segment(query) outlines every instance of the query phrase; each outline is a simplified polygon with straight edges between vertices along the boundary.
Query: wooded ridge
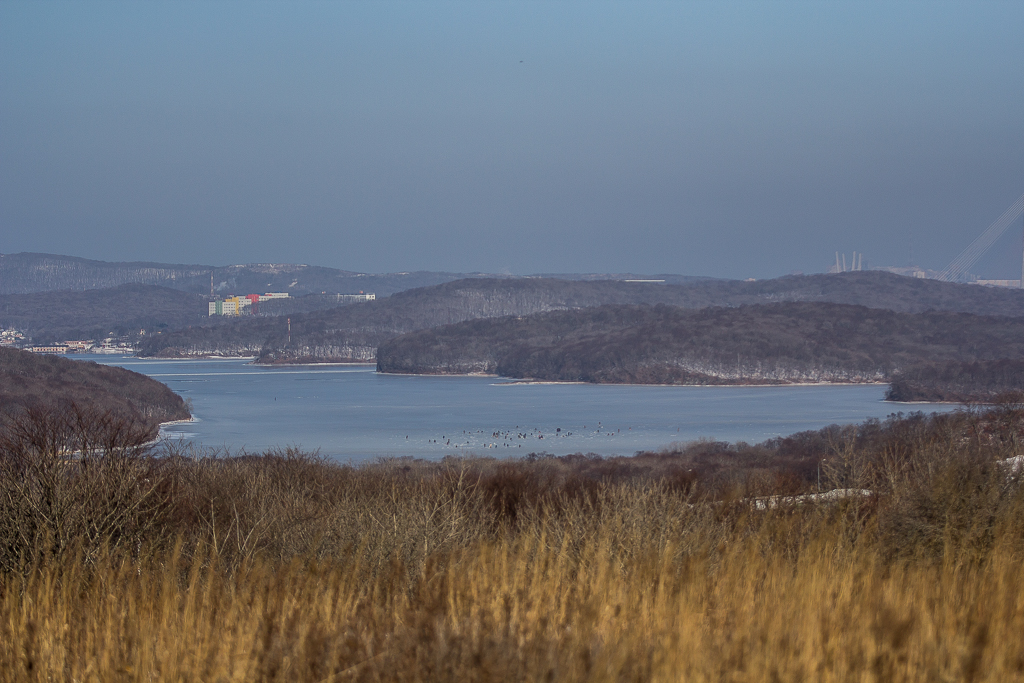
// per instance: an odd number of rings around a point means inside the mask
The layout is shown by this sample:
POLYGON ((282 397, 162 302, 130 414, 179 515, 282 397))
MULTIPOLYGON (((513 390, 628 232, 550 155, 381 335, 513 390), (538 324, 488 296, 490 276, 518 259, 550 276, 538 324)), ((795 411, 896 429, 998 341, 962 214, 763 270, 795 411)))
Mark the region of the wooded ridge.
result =
POLYGON ((885 381, 901 369, 926 361, 984 361, 1020 357, 1024 351, 1024 319, 949 312, 903 313, 844 304, 794 302, 775 304, 694 310, 671 306, 611 306, 498 319, 472 321, 408 334, 386 343, 377 350, 379 372, 426 374, 492 373, 512 378, 603 383, 705 384, 885 381))
POLYGON ((1014 400, 1019 402, 1024 388, 1024 361, 1018 357, 968 362, 958 361, 936 361, 920 363, 901 370, 893 376, 887 396, 889 400, 909 402, 913 401, 971 403, 991 403, 1003 400, 1014 400))
POLYGON ((203 322, 207 319, 207 302, 199 295, 153 285, 139 284, 126 284, 114 288, 83 291, 42 292, 27 294, 0 295, 0 327, 12 327, 26 333, 36 345, 72 339, 102 339, 108 336, 123 336, 145 330, 150 333, 166 329, 177 329, 203 322))

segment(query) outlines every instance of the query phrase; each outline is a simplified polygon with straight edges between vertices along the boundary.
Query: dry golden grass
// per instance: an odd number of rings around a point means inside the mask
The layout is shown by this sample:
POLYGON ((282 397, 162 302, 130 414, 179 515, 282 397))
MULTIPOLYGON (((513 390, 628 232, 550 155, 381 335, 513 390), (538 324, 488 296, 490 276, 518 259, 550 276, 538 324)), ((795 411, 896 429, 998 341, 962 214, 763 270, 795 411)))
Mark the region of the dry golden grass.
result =
MULTIPOLYGON (((153 522, 74 543, 48 543, 45 520, 29 513, 43 496, 27 468, 9 470, 8 509, 23 517, 0 525, 35 532, 32 547, 14 547, 28 532, 2 534, 9 569, 0 573, 0 681, 1001 681, 1024 680, 1024 591, 1019 573, 1024 555, 1024 487, 994 460, 1016 449, 1016 427, 997 439, 964 416, 961 426, 937 420, 932 430, 915 428, 915 440, 890 441, 875 460, 853 446, 847 455, 880 493, 825 505, 785 505, 762 511, 724 489, 719 497, 700 498, 654 476, 606 478, 583 487, 564 462, 510 463, 462 461, 437 465, 388 463, 352 470, 292 454, 232 460, 170 460, 131 485, 165 502, 153 522)), ((78 526, 89 528, 93 507, 73 506, 78 526)), ((64 473, 70 482, 80 475, 72 466, 64 473)), ((107 467, 101 453, 90 468, 107 467)))
MULTIPOLYGON (((60 566, 41 566, 4 581, 0 603, 0 676, 1 680, 150 681, 534 680, 841 681, 993 681, 1024 680, 1024 592, 1020 581, 1020 530, 1002 529, 987 552, 961 553, 951 547, 938 558, 892 561, 864 532, 852 543, 848 529, 859 513, 854 508, 719 516, 699 509, 681 513, 679 539, 631 524, 625 490, 606 494, 620 509, 590 521, 580 505, 558 523, 538 518, 517 534, 428 556, 412 581, 399 563, 368 578, 360 566, 361 552, 324 561, 297 557, 284 562, 255 557, 228 569, 209 548, 186 555, 180 548, 135 561, 122 553, 104 553, 92 566, 72 560, 60 566)), ((661 492, 632 491, 658 499, 661 492)))

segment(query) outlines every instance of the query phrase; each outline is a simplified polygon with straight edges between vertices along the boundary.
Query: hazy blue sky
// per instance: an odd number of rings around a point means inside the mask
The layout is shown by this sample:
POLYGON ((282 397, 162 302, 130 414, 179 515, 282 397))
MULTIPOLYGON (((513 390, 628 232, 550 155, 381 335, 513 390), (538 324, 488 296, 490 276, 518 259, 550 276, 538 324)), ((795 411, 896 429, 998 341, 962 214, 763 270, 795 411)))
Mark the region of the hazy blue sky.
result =
MULTIPOLYGON (((861 251, 872 265, 919 263, 941 269, 1024 191, 1024 3, 762 2, 333 2, 6 2, 0 3, 0 252, 42 251, 105 259, 198 263, 301 262, 362 271, 662 272, 760 278, 796 271, 823 272, 838 251, 861 251)), ((1022 229, 1012 229, 974 271, 989 277, 1020 277, 1022 229)))

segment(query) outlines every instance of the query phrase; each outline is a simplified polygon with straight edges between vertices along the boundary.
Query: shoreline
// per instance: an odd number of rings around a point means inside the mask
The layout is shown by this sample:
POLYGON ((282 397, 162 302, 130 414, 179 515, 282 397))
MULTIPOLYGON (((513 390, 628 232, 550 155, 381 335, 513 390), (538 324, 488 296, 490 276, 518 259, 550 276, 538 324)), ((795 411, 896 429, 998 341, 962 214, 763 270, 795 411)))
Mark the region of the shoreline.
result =
POLYGON ((182 424, 186 424, 198 421, 193 415, 189 419, 175 420, 164 422, 159 423, 158 427, 161 428, 168 426, 182 424))
POLYGON ((211 355, 201 355, 181 357, 137 356, 132 356, 140 360, 165 361, 190 361, 213 360, 241 360, 253 362, 258 356, 230 356, 209 354, 211 355))
MULTIPOLYGON (((957 401, 900 401, 885 399, 883 399, 883 402, 904 405, 970 405, 963 402, 957 401)), ((978 403, 977 405, 991 406, 998 404, 992 403, 978 403)))
MULTIPOLYGON (((532 384, 545 385, 577 385, 610 386, 661 387, 692 388, 721 388, 725 387, 752 388, 762 387, 767 388, 802 387, 831 386, 888 386, 889 382, 800 382, 778 383, 732 383, 710 384, 678 384, 642 383, 594 382, 546 380, 511 380, 502 382, 495 385, 528 385, 532 384)), ((471 376, 469 375, 449 375, 453 376, 471 376)))
POLYGON ((478 377, 505 380, 500 382, 496 382, 494 386, 519 385, 576 385, 609 386, 661 387, 700 388, 745 387, 781 387, 848 386, 888 386, 890 382, 882 381, 860 382, 774 382, 752 383, 680 384, 650 383, 603 382, 593 382, 566 380, 542 380, 507 378, 493 373, 412 373, 378 372, 377 374, 394 376, 413 377, 478 377))
POLYGON ((569 385, 663 387, 781 387, 804 386, 857 386, 861 385, 882 386, 887 386, 891 383, 887 381, 841 382, 750 382, 728 383, 682 384, 648 383, 606 382, 590 382, 575 380, 549 380, 509 378, 493 373, 415 373, 381 372, 376 374, 384 375, 410 377, 479 377, 503 380, 494 385, 569 385))
POLYGON ((343 367, 354 366, 376 366, 376 361, 347 361, 337 362, 323 361, 321 362, 299 363, 250 363, 259 367, 293 367, 316 366, 339 366, 343 367))

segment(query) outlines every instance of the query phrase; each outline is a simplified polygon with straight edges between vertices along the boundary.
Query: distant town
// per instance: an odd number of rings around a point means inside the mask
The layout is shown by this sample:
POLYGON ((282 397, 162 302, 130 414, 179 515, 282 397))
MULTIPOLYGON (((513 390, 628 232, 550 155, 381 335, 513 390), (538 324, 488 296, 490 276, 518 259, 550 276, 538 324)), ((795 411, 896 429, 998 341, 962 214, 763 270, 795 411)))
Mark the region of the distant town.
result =
MULTIPOLYGON (((209 316, 219 315, 224 316, 238 316, 246 314, 258 314, 259 304, 263 302, 290 298, 290 294, 286 292, 282 293, 251 294, 217 299, 209 302, 209 316)), ((339 304, 372 301, 376 298, 374 293, 367 294, 362 293, 358 294, 339 294, 333 295, 339 304)))
MULTIPOLYGON (((95 339, 70 339, 42 345, 32 345, 31 338, 22 331, 14 327, 0 330, 0 347, 18 348, 35 353, 63 355, 81 353, 116 354, 131 354, 138 350, 133 338, 147 336, 146 329, 139 329, 132 337, 112 335, 99 340, 95 339)), ((267 302, 294 299, 289 292, 268 292, 263 294, 252 294, 212 298, 208 303, 208 317, 219 316, 232 316, 236 317, 260 315, 260 305, 267 302)), ((376 300, 375 293, 341 294, 328 294, 322 291, 319 296, 340 305, 372 301, 376 300)))
POLYGON ((95 340, 66 340, 59 343, 47 345, 23 346, 27 338, 21 331, 11 328, 0 330, 0 347, 9 347, 18 348, 35 353, 64 355, 84 352, 106 354, 126 354, 135 352, 135 347, 123 339, 115 337, 109 337, 99 341, 95 340))

